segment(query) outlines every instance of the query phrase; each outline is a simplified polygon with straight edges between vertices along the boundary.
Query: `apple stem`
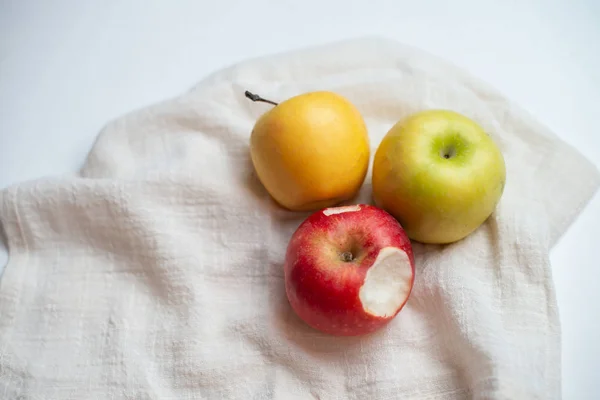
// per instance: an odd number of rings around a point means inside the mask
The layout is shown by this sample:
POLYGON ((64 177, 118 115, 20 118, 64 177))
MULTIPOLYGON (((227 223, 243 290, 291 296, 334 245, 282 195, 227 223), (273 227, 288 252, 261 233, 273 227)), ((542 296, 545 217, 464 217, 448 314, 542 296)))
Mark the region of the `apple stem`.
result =
POLYGON ((265 99, 256 94, 254 94, 248 91, 245 91, 245 96, 251 100, 255 102, 263 102, 271 104, 276 106, 279 104, 270 100, 265 99))
POLYGON ((342 260, 345 262, 349 262, 353 260, 353 256, 351 252, 343 252, 341 255, 342 260))

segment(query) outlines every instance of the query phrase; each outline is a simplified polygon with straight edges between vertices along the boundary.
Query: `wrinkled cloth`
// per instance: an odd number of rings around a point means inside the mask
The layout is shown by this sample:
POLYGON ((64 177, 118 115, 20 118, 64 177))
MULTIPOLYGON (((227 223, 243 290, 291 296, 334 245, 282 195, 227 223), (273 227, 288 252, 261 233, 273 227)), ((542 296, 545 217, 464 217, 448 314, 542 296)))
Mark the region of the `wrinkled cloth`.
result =
MULTIPOLYGON (((109 123, 99 134, 81 170, 72 175, 46 178, 14 185, 0 192, 0 219, 9 245, 9 261, 0 283, 0 397, 4 399, 68 400, 95 399, 497 399, 561 399, 560 326, 548 252, 600 186, 600 175, 594 165, 499 92, 460 69, 419 50, 382 38, 361 38, 306 48, 244 61, 210 75, 179 96, 123 116, 109 123), (373 154, 384 134, 397 120, 422 109, 446 108, 461 112, 479 122, 502 148, 507 166, 507 184, 496 212, 467 239, 445 246, 415 244, 416 282, 408 304, 386 328, 365 337, 331 337, 309 328, 292 312, 285 294, 282 265, 288 240, 308 213, 293 213, 276 206, 258 180, 250 160, 248 144, 254 121, 271 106, 244 98, 245 89, 277 101, 311 90, 332 90, 352 100, 366 119, 373 154)), ((359 195, 346 203, 371 203, 370 170, 359 195)))

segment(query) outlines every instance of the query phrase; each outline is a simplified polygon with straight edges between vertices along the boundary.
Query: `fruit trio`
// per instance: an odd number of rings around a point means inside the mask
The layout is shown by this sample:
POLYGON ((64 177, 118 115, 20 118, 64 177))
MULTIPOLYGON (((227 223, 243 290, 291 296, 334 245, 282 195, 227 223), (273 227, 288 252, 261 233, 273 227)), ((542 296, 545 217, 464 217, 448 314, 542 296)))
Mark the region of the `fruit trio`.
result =
POLYGON ((281 207, 293 211, 313 212, 298 228, 289 241, 284 265, 286 293, 292 307, 301 319, 314 328, 330 334, 351 336, 369 333, 379 329, 396 316, 409 298, 414 282, 414 259, 410 239, 422 243, 445 244, 461 240, 476 230, 494 211, 503 193, 506 176, 505 162, 499 147, 480 125, 462 114, 447 110, 425 110, 403 118, 391 127, 377 147, 372 165, 372 195, 375 205, 357 204, 343 207, 338 204, 353 198, 359 191, 367 175, 371 153, 367 127, 360 112, 349 100, 328 90, 299 94, 278 104, 246 91, 246 96, 252 100, 268 102, 274 106, 256 121, 250 137, 250 154, 257 176, 269 194, 281 207))

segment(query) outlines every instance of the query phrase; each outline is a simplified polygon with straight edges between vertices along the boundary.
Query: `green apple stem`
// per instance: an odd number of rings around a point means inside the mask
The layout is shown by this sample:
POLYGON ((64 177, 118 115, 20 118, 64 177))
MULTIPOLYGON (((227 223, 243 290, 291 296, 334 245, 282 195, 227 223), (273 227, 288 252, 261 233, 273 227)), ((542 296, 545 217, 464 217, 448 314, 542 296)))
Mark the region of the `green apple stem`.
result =
POLYGON ((257 102, 263 102, 271 104, 276 106, 279 104, 270 100, 265 99, 256 94, 254 94, 248 91, 245 91, 245 96, 251 100, 257 102))

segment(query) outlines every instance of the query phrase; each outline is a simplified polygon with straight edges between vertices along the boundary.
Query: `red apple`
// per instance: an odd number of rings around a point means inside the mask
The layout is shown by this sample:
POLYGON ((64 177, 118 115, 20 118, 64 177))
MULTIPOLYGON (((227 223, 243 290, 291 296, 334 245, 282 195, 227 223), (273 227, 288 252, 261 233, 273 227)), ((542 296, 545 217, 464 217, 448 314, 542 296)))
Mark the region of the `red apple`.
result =
POLYGON ((291 237, 286 253, 284 266, 286 294, 293 309, 301 319, 314 328, 333 335, 352 336, 370 333, 382 327, 397 315, 407 301, 414 283, 414 258, 410 240, 398 221, 384 210, 371 205, 359 204, 355 205, 326 208, 310 215, 298 228, 291 237))

